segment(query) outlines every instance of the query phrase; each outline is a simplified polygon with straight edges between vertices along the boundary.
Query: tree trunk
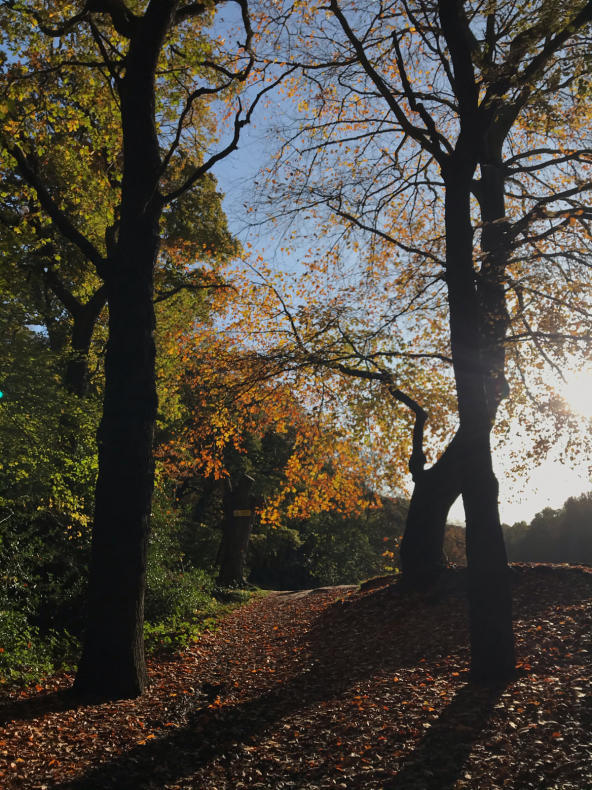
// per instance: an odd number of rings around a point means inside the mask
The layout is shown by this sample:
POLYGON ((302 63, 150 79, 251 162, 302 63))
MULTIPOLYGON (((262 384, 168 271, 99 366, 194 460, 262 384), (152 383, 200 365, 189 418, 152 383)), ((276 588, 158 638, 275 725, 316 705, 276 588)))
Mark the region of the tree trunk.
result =
POLYGON ((254 480, 246 474, 242 474, 234 485, 229 479, 225 485, 223 506, 224 512, 223 534, 218 555, 218 561, 220 568, 217 580, 218 586, 241 587, 245 585, 245 565, 249 541, 253 523, 253 500, 252 491, 254 480))
MULTIPOLYGON (((84 397, 88 392, 89 379, 88 374, 88 357, 94 328, 107 300, 107 292, 104 284, 97 289, 86 303, 82 303, 56 273, 52 266, 47 266, 43 269, 46 286, 60 302, 69 314, 72 321, 70 344, 70 355, 66 365, 64 377, 64 383, 67 390, 80 397, 84 397)), ((49 246, 48 251, 53 252, 53 248, 49 246)))
POLYGON ((446 565, 446 561, 443 548, 446 524, 450 509, 461 493, 459 439, 457 434, 441 456, 431 468, 422 472, 416 477, 412 494, 403 537, 400 548, 401 568, 405 581, 413 586, 422 586, 438 575, 446 565))
POLYGON ((466 536, 469 583, 469 601, 471 644, 471 674, 474 680, 490 683, 508 678, 516 670, 512 627, 510 578, 498 509, 498 485, 492 467, 490 440, 491 419, 487 396, 487 369, 482 356, 482 328, 484 317, 478 298, 473 265, 473 231, 470 219, 470 191, 473 168, 457 156, 444 175, 446 186, 445 212, 446 232, 446 259, 452 354, 459 408, 460 477, 466 517, 466 536))
POLYGON ((74 325, 72 333, 72 347, 66 364, 66 368, 64 376, 64 383, 67 391, 80 397, 84 397, 88 392, 89 381, 88 364, 88 357, 91 335, 88 335, 88 343, 86 338, 82 339, 75 337, 79 328, 74 325))
POLYGON ((143 16, 136 19, 125 62, 125 75, 118 84, 121 107, 123 150, 123 170, 119 232, 104 273, 109 309, 109 335, 105 365, 105 393, 103 415, 98 434, 99 462, 92 546, 87 627, 75 687, 79 692, 107 698, 135 697, 143 691, 147 680, 144 656, 143 624, 147 550, 154 474, 153 443, 157 404, 155 380, 155 360, 153 292, 154 269, 159 247, 159 223, 163 203, 158 187, 161 165, 160 152, 155 120, 155 70, 166 33, 170 25, 175 4, 172 0, 150 1, 143 16))
POLYGON ((89 354, 92 337, 97 320, 106 302, 106 290, 103 285, 86 304, 80 306, 79 310, 72 312, 71 351, 66 366, 64 381, 67 390, 80 397, 85 397, 88 393, 89 383, 89 354))
POLYGON ((481 248, 484 254, 477 287, 480 304, 486 319, 483 323, 483 360, 487 367, 486 392, 492 423, 500 403, 508 394, 508 386, 505 376, 506 349, 505 340, 510 321, 506 303, 505 278, 509 260, 509 224, 505 216, 505 180, 500 143, 499 150, 485 151, 486 162, 481 162, 481 176, 479 200, 482 223, 481 248))
MULTIPOLYGON (((146 683, 143 636, 143 611, 153 475, 153 442, 157 403, 154 366, 155 356, 151 269, 139 266, 114 273, 107 281, 109 304, 109 337, 105 366, 105 392, 104 411, 98 434, 99 462, 92 550, 87 623, 83 653, 74 687, 80 692, 108 698, 134 697, 141 693, 146 683)), ((153 251, 144 251, 154 258, 156 247, 152 238, 153 251)), ((141 253, 142 245, 138 239, 136 250, 141 253)))
MULTIPOLYGON (((484 259, 477 286, 479 299, 484 319, 482 329, 483 344, 482 361, 484 371, 487 402, 491 425, 501 402, 509 394, 505 375, 505 337, 509 320, 505 300, 504 275, 508 261, 508 223, 503 221, 505 213, 503 168, 499 151, 486 151, 487 164, 482 164, 479 200, 483 225, 481 243, 484 259)), ((417 477, 411 497, 405 531, 401 545, 401 571, 412 584, 423 584, 438 574, 445 565, 444 546, 445 527, 449 511, 461 492, 459 438, 455 436, 442 455, 433 466, 417 477)))

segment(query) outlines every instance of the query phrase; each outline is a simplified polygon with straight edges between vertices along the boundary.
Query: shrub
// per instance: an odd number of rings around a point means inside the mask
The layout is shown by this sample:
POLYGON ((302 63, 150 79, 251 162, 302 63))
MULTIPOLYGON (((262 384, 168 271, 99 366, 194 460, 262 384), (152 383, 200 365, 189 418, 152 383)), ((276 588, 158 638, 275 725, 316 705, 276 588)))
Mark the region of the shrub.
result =
POLYGON ((0 614, 0 680, 10 685, 30 682, 72 662, 78 651, 78 641, 67 632, 58 633, 53 630, 42 639, 37 628, 30 625, 24 613, 4 609, 0 614))
POLYGON ((145 616, 147 621, 154 623, 163 622, 171 618, 188 619, 196 612, 207 608, 212 600, 213 581, 205 571, 198 569, 178 570, 165 567, 155 562, 148 564, 147 585, 145 604, 145 616))

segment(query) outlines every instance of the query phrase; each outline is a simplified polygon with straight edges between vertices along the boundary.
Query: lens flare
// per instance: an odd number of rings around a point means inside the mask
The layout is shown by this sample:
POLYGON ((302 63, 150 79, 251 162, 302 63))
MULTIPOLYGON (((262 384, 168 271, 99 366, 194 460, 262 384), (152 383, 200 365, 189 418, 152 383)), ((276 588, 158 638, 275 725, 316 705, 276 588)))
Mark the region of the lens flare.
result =
POLYGON ((560 386, 560 393, 574 413, 578 414, 588 419, 592 419, 592 368, 586 368, 566 376, 566 382, 560 386))

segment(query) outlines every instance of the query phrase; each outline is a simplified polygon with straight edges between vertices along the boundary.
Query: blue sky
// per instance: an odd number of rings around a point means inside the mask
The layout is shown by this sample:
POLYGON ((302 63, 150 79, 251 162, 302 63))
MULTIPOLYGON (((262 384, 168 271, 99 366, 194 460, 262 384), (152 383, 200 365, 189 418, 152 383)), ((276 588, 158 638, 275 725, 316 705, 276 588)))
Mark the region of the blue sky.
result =
MULTIPOLYGON (((266 137, 269 127, 268 123, 260 118, 263 114, 269 117, 271 111, 267 110, 259 116, 253 127, 246 129, 237 151, 216 166, 214 172, 219 181, 220 188, 225 194, 225 208, 231 229, 244 242, 249 242, 256 248, 263 248, 279 267, 291 272, 298 264, 298 256, 282 257, 277 240, 273 240, 269 231, 265 226, 248 228, 244 206, 253 198, 254 182, 259 170, 265 163, 270 146, 266 137)), ((555 458, 550 458, 534 468, 528 478, 515 479, 508 464, 507 451, 498 450, 493 456, 500 487, 500 514, 503 522, 511 524, 523 520, 530 521, 536 513, 547 507, 559 508, 568 497, 578 495, 592 489, 589 473, 590 459, 582 458, 573 468, 555 458)), ((577 391, 587 402, 592 403, 592 375, 582 378, 565 392, 569 399, 577 391)), ((460 499, 452 509, 451 518, 463 522, 465 517, 460 499)))

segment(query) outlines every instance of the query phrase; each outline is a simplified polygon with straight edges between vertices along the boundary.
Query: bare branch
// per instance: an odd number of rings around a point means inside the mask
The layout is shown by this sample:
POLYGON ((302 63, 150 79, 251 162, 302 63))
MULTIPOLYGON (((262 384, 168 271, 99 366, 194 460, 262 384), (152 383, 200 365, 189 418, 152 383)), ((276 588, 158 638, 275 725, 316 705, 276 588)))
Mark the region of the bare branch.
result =
POLYGON ((395 116, 404 133, 415 140, 439 162, 443 161, 444 155, 440 147, 434 143, 430 136, 429 129, 418 127, 411 123, 400 105, 393 95, 385 81, 370 62, 363 45, 353 31, 338 4, 337 0, 330 0, 329 7, 339 22, 346 36, 352 45, 360 63, 366 73, 378 90, 395 116))
POLYGON ((213 282, 211 283, 183 283, 173 288, 162 291, 156 290, 156 294, 153 300, 155 304, 171 298, 184 290, 189 291, 227 289, 231 289, 235 290, 234 286, 228 283, 218 282, 213 282))
POLYGON ((242 105, 239 99, 239 107, 234 120, 234 133, 227 145, 194 170, 192 174, 176 189, 163 196, 163 205, 172 202, 194 186, 215 164, 228 156, 232 152, 237 149, 242 129, 250 123, 253 112, 261 99, 281 83, 283 79, 294 71, 296 67, 292 67, 258 93, 243 117, 242 117, 242 105))

